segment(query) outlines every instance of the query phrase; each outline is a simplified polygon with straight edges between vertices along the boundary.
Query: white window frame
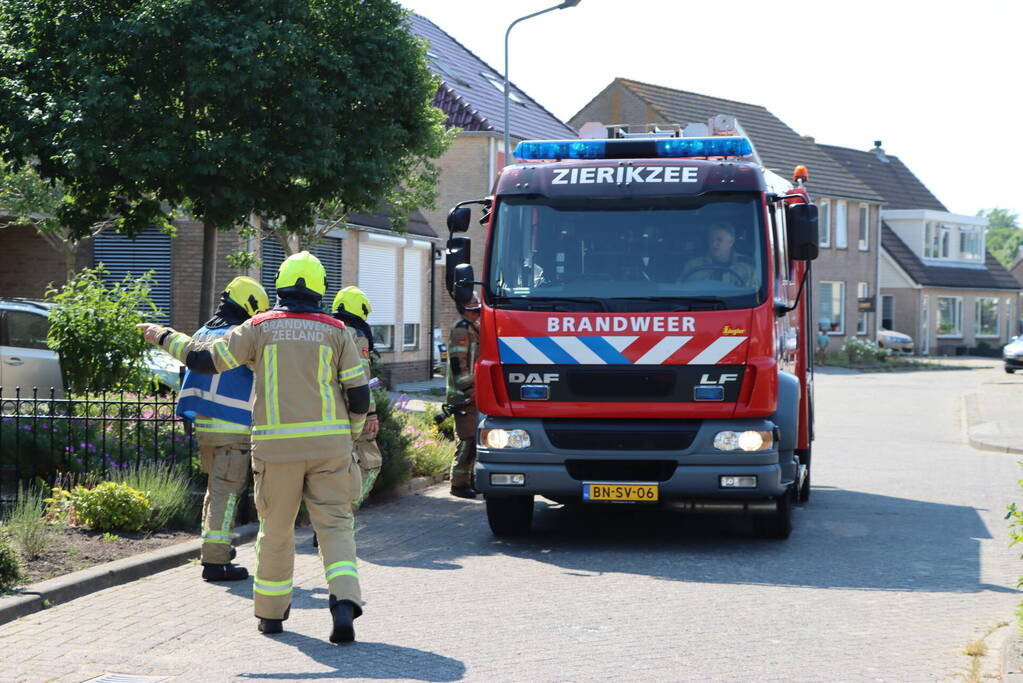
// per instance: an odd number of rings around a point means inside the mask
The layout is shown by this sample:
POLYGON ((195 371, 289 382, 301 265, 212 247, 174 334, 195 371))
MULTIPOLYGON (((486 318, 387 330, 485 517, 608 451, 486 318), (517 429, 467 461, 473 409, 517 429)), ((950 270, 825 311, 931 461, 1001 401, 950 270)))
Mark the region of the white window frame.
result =
POLYGON ((836 208, 835 233, 835 248, 840 249, 848 249, 848 209, 846 201, 836 201, 836 208))
POLYGON ((420 322, 405 322, 403 325, 403 342, 402 346, 405 351, 418 350, 421 345, 421 333, 422 327, 420 322), (412 344, 408 344, 406 340, 407 333, 410 326, 414 328, 414 332, 413 336, 414 340, 412 344))
POLYGON ((870 240, 869 236, 870 230, 870 207, 864 203, 859 206, 858 247, 860 251, 869 251, 869 246, 870 240))
POLYGON ((831 248, 831 200, 823 199, 818 202, 819 222, 819 248, 831 248))
MULTIPOLYGON (((845 281, 822 281, 818 283, 819 291, 823 291, 823 285, 830 285, 834 288, 837 285, 839 293, 838 300, 839 304, 838 317, 840 323, 838 329, 828 330, 825 332, 830 335, 840 336, 845 334, 845 281)), ((820 324, 819 315, 822 308, 818 305, 818 321, 817 319, 818 330, 820 324)), ((832 303, 835 303, 835 298, 834 289, 832 289, 832 303)))
POLYGON ((975 299, 975 338, 982 339, 995 339, 1001 337, 1001 318, 999 308, 999 297, 992 297, 980 296, 975 299), (981 301, 989 301, 994 303, 994 313, 995 331, 992 333, 981 333, 981 301))
POLYGON ((936 306, 935 327, 937 338, 963 338, 963 296, 936 296, 936 306), (956 326, 952 331, 944 333, 940 332, 942 319, 942 300, 950 300, 954 302, 953 311, 956 326))

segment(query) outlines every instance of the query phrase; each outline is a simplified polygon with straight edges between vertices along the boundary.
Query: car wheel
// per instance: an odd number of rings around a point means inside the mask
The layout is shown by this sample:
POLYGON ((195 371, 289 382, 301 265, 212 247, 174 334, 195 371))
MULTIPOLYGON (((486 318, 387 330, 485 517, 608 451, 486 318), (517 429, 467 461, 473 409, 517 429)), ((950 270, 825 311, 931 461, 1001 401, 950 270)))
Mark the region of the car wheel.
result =
POLYGON ((783 540, 789 538, 792 530, 792 492, 791 489, 777 499, 777 508, 775 512, 761 515, 755 515, 752 519, 754 536, 761 538, 783 540))
POLYGON ((1014 374, 1015 372, 1015 368, 1005 367, 1004 369, 1007 374, 1014 374))
POLYGON ((486 507, 488 522, 493 534, 498 537, 527 535, 531 529, 533 515, 534 499, 532 495, 509 496, 488 496, 486 498, 486 507))

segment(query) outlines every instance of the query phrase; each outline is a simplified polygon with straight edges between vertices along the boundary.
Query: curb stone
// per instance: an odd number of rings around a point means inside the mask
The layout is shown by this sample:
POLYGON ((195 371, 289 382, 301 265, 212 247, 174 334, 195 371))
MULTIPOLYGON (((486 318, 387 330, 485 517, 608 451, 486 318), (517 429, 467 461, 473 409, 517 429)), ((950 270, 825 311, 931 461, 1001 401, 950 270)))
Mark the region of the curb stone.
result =
MULTIPOLYGON (((202 543, 201 538, 191 540, 89 568, 22 587, 10 595, 0 596, 0 625, 56 605, 108 588, 121 585, 163 571, 177 567, 199 556, 202 543)), ((389 495, 377 502, 385 503, 444 481, 448 475, 441 474, 430 477, 415 477, 398 487, 389 495)), ((235 528, 235 544, 239 545, 252 541, 258 532, 258 523, 251 523, 235 528)))
POLYGON ((1023 455, 1023 447, 997 443, 990 438, 990 432, 997 431, 997 423, 982 421, 977 392, 963 394, 963 412, 965 419, 965 428, 967 440, 970 446, 982 450, 1004 453, 1023 455))

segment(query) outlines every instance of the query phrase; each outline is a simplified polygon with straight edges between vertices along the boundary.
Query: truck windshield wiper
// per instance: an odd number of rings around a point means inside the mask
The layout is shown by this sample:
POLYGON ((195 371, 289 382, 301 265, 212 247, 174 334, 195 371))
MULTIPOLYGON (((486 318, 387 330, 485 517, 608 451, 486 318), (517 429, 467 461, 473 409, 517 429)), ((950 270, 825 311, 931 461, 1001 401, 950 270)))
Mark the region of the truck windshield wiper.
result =
POLYGON ((717 297, 703 296, 681 296, 651 296, 629 297, 614 297, 613 300, 651 301, 663 302, 671 302, 683 305, 677 310, 694 310, 698 309, 707 310, 722 310, 727 308, 727 303, 722 299, 717 297))
POLYGON ((536 302, 553 303, 573 303, 596 304, 602 312, 607 310, 606 303, 604 299, 593 297, 574 297, 552 296, 527 296, 523 297, 495 296, 496 302, 505 303, 520 303, 526 305, 536 302))

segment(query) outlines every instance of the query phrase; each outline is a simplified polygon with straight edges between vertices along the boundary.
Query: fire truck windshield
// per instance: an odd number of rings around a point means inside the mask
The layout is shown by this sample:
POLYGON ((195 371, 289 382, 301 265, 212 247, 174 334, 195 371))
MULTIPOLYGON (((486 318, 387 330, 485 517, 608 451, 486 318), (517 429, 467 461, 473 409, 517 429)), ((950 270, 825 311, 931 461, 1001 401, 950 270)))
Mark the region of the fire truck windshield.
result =
POLYGON ((751 308, 763 302, 766 296, 763 240, 765 235, 759 196, 752 193, 716 193, 697 197, 623 200, 617 199, 510 197, 500 199, 493 222, 486 296, 494 305, 514 307, 537 302, 561 303, 569 310, 590 310, 596 304, 600 310, 635 311, 751 308))

